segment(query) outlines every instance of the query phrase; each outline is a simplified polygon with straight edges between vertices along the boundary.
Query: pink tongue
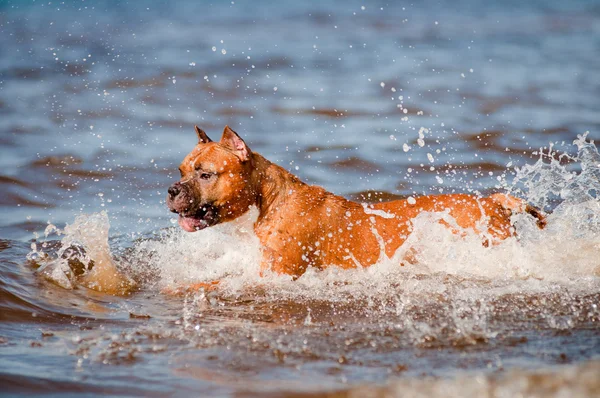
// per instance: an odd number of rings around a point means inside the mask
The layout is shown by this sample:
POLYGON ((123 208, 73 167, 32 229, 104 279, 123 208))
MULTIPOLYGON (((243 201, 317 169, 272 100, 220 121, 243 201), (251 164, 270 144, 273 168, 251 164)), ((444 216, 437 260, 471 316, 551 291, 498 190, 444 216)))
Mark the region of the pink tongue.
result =
POLYGON ((188 217, 184 217, 180 216, 178 220, 179 225, 186 231, 189 232, 194 232, 198 229, 200 229, 202 221, 194 218, 188 217))

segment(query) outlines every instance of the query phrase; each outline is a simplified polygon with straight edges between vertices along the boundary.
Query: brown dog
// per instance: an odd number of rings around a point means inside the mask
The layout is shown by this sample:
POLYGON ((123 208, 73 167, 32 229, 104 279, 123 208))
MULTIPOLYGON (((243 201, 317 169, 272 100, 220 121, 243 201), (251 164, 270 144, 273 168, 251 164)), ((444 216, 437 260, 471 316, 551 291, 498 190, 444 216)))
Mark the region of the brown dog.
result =
POLYGON ((238 134, 226 126, 220 142, 212 142, 203 130, 196 127, 199 143, 185 158, 180 166, 181 180, 169 187, 167 203, 171 211, 179 214, 179 223, 182 228, 191 232, 235 219, 255 205, 260 211, 254 228, 262 246, 262 268, 297 277, 301 276, 309 266, 320 268, 331 265, 347 268, 372 265, 379 260, 382 251, 390 258, 408 237, 412 228, 411 220, 422 212, 448 212, 461 229, 472 229, 482 235, 486 245, 506 238, 515 234, 509 218, 513 212, 527 212, 535 217, 540 228, 546 224, 542 214, 521 200, 504 194, 495 194, 487 197, 459 194, 427 196, 367 205, 353 202, 328 192, 320 187, 307 185, 281 167, 252 152, 238 134))

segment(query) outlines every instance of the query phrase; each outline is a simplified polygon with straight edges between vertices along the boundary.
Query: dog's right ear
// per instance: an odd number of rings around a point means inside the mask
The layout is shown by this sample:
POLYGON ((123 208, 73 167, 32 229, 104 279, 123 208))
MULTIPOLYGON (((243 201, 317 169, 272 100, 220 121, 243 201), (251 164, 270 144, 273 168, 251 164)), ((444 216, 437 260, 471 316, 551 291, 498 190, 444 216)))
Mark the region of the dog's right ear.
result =
POLYGON ((199 145, 201 143, 207 144, 206 143, 212 142, 212 141, 205 132, 196 125, 195 128, 196 133, 198 137, 198 141, 199 145))
POLYGON ((250 150, 244 141, 237 133, 227 126, 226 125, 220 142, 224 146, 229 149, 243 162, 247 161, 251 159, 251 152, 250 150))

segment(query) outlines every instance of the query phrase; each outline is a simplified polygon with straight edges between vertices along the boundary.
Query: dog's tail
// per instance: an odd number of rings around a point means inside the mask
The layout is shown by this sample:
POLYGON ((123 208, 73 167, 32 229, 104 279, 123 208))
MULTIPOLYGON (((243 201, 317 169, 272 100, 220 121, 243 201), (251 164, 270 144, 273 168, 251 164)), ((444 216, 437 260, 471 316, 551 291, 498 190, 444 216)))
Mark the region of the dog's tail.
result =
POLYGON ((524 212, 531 215, 536 219, 536 223, 539 228, 542 229, 547 225, 547 218, 545 214, 540 210, 529 204, 523 200, 509 195, 500 193, 497 193, 490 196, 492 200, 504 209, 513 213, 520 213, 524 212))

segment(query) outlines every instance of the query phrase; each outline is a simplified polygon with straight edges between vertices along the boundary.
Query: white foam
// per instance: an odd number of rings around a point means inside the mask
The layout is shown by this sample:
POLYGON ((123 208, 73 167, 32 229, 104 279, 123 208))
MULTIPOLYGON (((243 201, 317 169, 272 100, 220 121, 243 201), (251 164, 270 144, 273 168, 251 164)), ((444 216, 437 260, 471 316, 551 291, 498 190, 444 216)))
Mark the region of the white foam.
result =
MULTIPOLYGON (((237 295, 249 288, 260 288, 267 296, 290 299, 300 298, 319 299, 341 302, 350 299, 372 299, 387 295, 405 297, 397 304, 449 290, 444 274, 464 278, 481 278, 494 283, 469 290, 454 292, 454 298, 517 292, 524 289, 532 292, 554 290, 556 282, 571 289, 598 291, 600 287, 600 204, 596 196, 600 189, 600 156, 595 146, 586 140, 584 135, 575 141, 580 153, 571 159, 582 167, 580 173, 570 171, 557 160, 550 160, 543 156, 534 164, 518 169, 514 182, 505 184, 509 191, 541 207, 546 206, 555 195, 563 201, 548 217, 548 226, 543 230, 538 229, 533 218, 525 214, 513 215, 518 235, 490 247, 483 247, 481 237, 472 231, 463 231, 462 235, 454 234, 437 221, 442 219, 459 229, 447 213, 424 213, 413 219, 413 231, 406 242, 391 259, 382 252, 380 262, 366 269, 342 270, 332 266, 321 272, 311 268, 295 282, 287 275, 277 275, 267 272, 260 276, 260 244, 252 229, 258 212, 255 208, 237 220, 190 234, 174 227, 162 232, 160 238, 136 242, 126 259, 129 267, 144 267, 158 274, 156 289, 219 280, 221 291, 237 295), (417 262, 400 267, 400 259, 410 250, 417 262), (429 275, 424 281, 418 275, 429 275)), ((104 216, 94 215, 76 219, 77 228, 66 228, 63 248, 75 241, 84 244, 90 257, 106 255, 108 235, 108 219, 103 212, 104 216)), ((66 287, 65 279, 58 270, 49 277, 66 287)), ((387 218, 391 215, 365 207, 365 213, 387 218)))
POLYGON ((112 257, 108 242, 110 226, 107 213, 103 211, 89 215, 85 214, 77 216, 74 222, 65 226, 63 232, 53 225, 49 225, 44 232, 46 237, 53 233, 63 236, 60 247, 57 252, 54 259, 48 258, 43 251, 44 243, 38 252, 37 244, 32 245, 32 252, 27 255, 29 260, 41 260, 42 265, 37 271, 43 276, 62 287, 71 290, 76 282, 93 289, 114 294, 126 293, 133 283, 129 278, 118 271, 112 257), (69 260, 77 259, 82 265, 84 272, 80 277, 76 277, 69 266, 69 260))
POLYGON ((425 377, 400 378, 391 381, 381 387, 369 385, 351 387, 344 395, 354 397, 366 396, 375 397, 410 397, 417 398, 440 397, 452 398, 477 397, 552 397, 556 398, 565 397, 593 397, 600 386, 597 376, 600 371, 600 361, 594 360, 587 362, 557 367, 549 367, 545 366, 534 369, 510 369, 505 372, 459 372, 456 376, 451 378, 433 377, 429 376, 425 377))
POLYGON ((248 279, 253 279, 259 274, 260 258, 260 248, 258 240, 253 231, 253 225, 259 212, 254 208, 243 216, 233 222, 223 224, 199 231, 191 233, 186 232, 178 228, 170 229, 164 233, 161 239, 141 241, 136 247, 136 252, 141 256, 151 255, 151 265, 159 270, 160 275, 159 288, 175 287, 202 281, 227 280, 229 285, 242 284, 248 279))
POLYGON ((362 203, 363 209, 364 207, 364 212, 369 215, 375 215, 386 219, 390 219, 395 218, 395 215, 391 213, 386 212, 382 210, 378 210, 371 207, 366 203, 362 203))

